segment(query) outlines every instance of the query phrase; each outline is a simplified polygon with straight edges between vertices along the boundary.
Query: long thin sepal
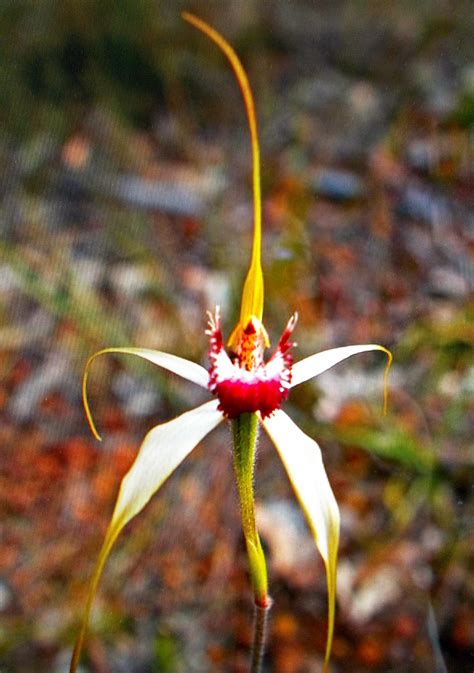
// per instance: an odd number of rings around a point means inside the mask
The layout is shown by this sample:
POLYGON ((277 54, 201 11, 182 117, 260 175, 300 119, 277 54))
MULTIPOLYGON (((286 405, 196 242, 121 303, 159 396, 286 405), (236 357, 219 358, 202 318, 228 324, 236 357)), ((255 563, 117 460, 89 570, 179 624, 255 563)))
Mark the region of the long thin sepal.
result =
POLYGON ((223 420, 223 415, 217 408, 218 402, 213 400, 168 422, 153 428, 146 436, 132 466, 122 481, 113 515, 93 573, 80 632, 74 650, 69 673, 76 672, 93 601, 104 565, 114 543, 124 526, 143 509, 153 495, 199 442, 223 420))
POLYGON ((382 351, 387 357, 387 363, 384 374, 384 414, 387 410, 388 388, 388 375, 392 363, 393 357, 390 351, 381 345, 372 344, 346 346, 322 351, 306 358, 294 364, 292 368, 292 372, 291 387, 298 385, 326 371, 342 361, 354 355, 371 351, 382 351))
POLYGON ((244 69, 238 57, 232 47, 216 30, 196 16, 188 12, 183 12, 181 17, 202 32, 218 46, 228 59, 234 72, 242 93, 247 114, 252 150, 253 181, 254 225, 252 254, 250 267, 244 285, 241 307, 240 326, 245 327, 253 315, 261 322, 263 314, 264 293, 263 276, 261 264, 261 195, 260 172, 260 153, 254 102, 249 82, 244 69))
POLYGON ((172 372, 202 387, 207 389, 209 380, 209 375, 205 368, 198 364, 183 358, 163 352, 150 349, 138 348, 115 347, 100 350, 90 357, 87 361, 83 377, 82 390, 83 404, 85 412, 90 428, 96 439, 101 440, 101 436, 98 432, 94 423, 88 402, 87 391, 87 385, 89 372, 92 364, 97 357, 106 354, 116 354, 135 355, 172 372))
POLYGON ((336 584, 337 556, 338 551, 340 519, 338 506, 328 480, 322 459, 321 451, 317 443, 309 437, 282 411, 278 410, 270 417, 263 421, 263 425, 275 446, 285 467, 296 494, 307 519, 315 541, 326 567, 328 595, 328 626, 326 652, 323 673, 327 673, 334 631, 336 584))
POLYGON ((108 530, 96 564, 90 584, 85 608, 83 618, 78 636, 76 640, 70 666, 70 673, 75 673, 78 666, 83 645, 92 605, 97 589, 98 585, 105 563, 114 543, 120 532, 120 527, 110 525, 108 530))

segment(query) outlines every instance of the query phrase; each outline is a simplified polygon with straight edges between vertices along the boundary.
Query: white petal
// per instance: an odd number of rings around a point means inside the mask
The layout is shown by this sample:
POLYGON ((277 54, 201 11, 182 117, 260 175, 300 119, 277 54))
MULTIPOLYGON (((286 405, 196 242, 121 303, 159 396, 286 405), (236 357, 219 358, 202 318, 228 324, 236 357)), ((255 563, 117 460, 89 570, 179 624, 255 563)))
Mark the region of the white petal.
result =
POLYGON ((144 507, 152 496, 170 475, 202 439, 223 420, 223 413, 217 409, 218 401, 214 400, 181 415, 175 419, 155 427, 147 434, 141 446, 133 465, 123 479, 113 516, 111 526, 119 525, 123 526, 144 507))
POLYGON ((217 409, 218 401, 213 400, 195 409, 185 413, 173 420, 153 428, 146 436, 132 466, 122 481, 114 512, 90 582, 88 595, 80 631, 75 645, 70 668, 71 673, 76 673, 91 608, 103 568, 114 543, 123 528, 135 515, 139 513, 164 482, 200 441, 223 420, 223 414, 217 409))
POLYGON ((101 441, 101 437, 97 430, 89 406, 87 392, 87 385, 90 368, 94 360, 99 356, 106 354, 117 354, 134 355, 151 362, 168 370, 184 378, 205 388, 208 388, 209 378, 208 372, 201 366, 189 360, 170 354, 150 349, 119 347, 113 347, 100 350, 91 356, 87 362, 83 377, 82 387, 83 403, 86 416, 92 432, 97 439, 101 441))
POLYGON ((277 410, 273 415, 265 419, 262 423, 277 449, 313 532, 320 552, 325 562, 328 561, 331 548, 337 547, 339 520, 339 514, 338 507, 327 477, 323 462, 320 448, 316 442, 302 431, 283 410, 277 410))
POLYGON ((206 369, 200 365, 191 361, 172 354, 150 349, 140 348, 107 348, 96 353, 93 357, 94 358, 101 354, 110 353, 129 354, 138 356, 170 371, 204 388, 208 388, 209 375, 206 369))
POLYGON ((316 442, 308 436, 282 411, 278 410, 270 417, 262 421, 264 427, 278 451, 303 510, 306 516, 317 546, 325 563, 328 589, 328 630, 326 656, 324 670, 327 671, 334 627, 337 555, 338 551, 340 518, 338 506, 328 480, 322 460, 321 450, 316 442))
POLYGON ((382 346, 373 344, 347 346, 331 349, 317 353, 302 360, 296 363, 292 367, 292 373, 291 388, 310 379, 320 374, 353 355, 370 351, 383 351, 389 358, 389 366, 392 357, 389 351, 382 346))

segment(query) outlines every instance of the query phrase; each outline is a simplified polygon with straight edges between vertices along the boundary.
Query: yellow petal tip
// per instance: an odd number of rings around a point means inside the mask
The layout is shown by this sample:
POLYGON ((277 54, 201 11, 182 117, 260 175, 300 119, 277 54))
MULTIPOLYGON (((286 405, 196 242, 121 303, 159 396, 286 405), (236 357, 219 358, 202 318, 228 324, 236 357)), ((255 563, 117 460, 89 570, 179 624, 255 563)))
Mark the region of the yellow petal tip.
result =
POLYGON ((393 356, 390 350, 383 347, 381 347, 382 351, 387 355, 387 362, 384 373, 383 390, 383 413, 386 417, 388 410, 388 380, 389 374, 393 361, 393 356))

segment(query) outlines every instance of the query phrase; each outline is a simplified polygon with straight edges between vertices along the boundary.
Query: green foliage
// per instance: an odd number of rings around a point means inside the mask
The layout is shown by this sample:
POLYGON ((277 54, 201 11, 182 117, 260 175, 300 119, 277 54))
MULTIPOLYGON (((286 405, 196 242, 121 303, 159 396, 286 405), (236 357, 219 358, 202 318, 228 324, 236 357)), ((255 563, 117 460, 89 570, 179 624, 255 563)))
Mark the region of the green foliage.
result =
POLYGON ((153 647, 154 657, 152 665, 152 673, 174 673, 178 668, 178 645, 173 635, 169 633, 159 632, 156 636, 153 647))
POLYGON ((414 472, 425 474, 432 470, 434 460, 432 455, 427 448, 422 445, 415 436, 396 424, 390 426, 386 425, 382 428, 357 427, 337 431, 337 438, 344 444, 360 447, 384 459, 396 462, 414 472))
POLYGON ((467 92, 462 96, 458 102, 458 106, 453 115, 453 120, 455 121, 464 128, 471 128, 474 124, 474 92, 467 92))
POLYGON ((168 45, 167 37, 172 26, 154 3, 143 1, 102 2, 97 0, 85 3, 72 0, 56 3, 41 0, 37 2, 1 3, 0 20, 3 32, 10 37, 0 43, 0 105, 3 117, 2 122, 20 137, 31 134, 43 123, 48 123, 48 115, 53 111, 63 127, 79 120, 78 113, 83 104, 104 100, 126 118, 137 124, 147 123, 154 106, 162 99, 166 78, 166 59, 164 55, 168 45))

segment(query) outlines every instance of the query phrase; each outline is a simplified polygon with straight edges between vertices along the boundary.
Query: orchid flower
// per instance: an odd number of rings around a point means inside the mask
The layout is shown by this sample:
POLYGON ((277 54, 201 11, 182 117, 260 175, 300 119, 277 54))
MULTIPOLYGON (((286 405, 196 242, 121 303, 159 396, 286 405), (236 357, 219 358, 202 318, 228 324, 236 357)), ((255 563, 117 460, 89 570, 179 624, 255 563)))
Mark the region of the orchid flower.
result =
POLYGON ((93 601, 105 563, 118 536, 127 523, 141 511, 166 480, 207 434, 224 421, 228 421, 233 431, 235 472, 256 611, 256 622, 251 672, 258 673, 263 653, 265 617, 271 604, 268 589, 266 564, 255 521, 253 477, 258 430, 263 427, 280 456, 304 513, 326 569, 328 598, 328 623, 324 673, 328 670, 334 628, 336 585, 336 570, 339 535, 339 510, 324 468, 321 451, 317 443, 300 429, 281 408, 291 389, 320 374, 353 355, 369 351, 382 351, 388 359, 384 380, 384 403, 386 403, 387 377, 392 358, 388 349, 376 344, 354 345, 325 350, 293 364, 291 336, 297 321, 296 312, 289 320, 271 357, 265 362, 264 352, 270 343, 263 323, 264 289, 261 261, 261 207, 259 147, 254 102, 246 74, 234 50, 211 26, 185 11, 182 17, 216 43, 230 62, 243 96, 249 126, 252 154, 254 212, 252 255, 242 294, 240 318, 226 345, 221 330, 219 308, 210 316, 208 326, 210 367, 208 371, 200 365, 172 354, 144 348, 107 348, 94 354, 87 362, 83 380, 83 402, 88 421, 95 438, 101 439, 92 418, 87 398, 87 381, 91 366, 97 357, 107 354, 134 355, 165 369, 209 391, 215 399, 149 430, 131 467, 122 481, 110 524, 91 579, 82 623, 72 657, 70 673, 76 672, 93 601))

